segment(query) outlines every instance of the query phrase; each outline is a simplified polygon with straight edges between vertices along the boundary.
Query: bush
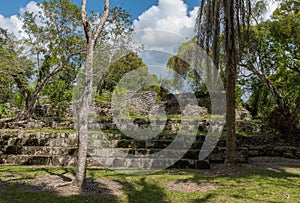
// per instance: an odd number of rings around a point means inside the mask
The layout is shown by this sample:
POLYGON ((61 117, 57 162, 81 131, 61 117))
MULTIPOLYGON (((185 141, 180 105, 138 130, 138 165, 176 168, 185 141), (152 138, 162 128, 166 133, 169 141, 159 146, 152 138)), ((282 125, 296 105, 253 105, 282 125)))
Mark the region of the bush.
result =
POLYGON ((5 104, 0 104, 0 118, 2 118, 8 115, 9 113, 9 109, 7 105, 5 104))

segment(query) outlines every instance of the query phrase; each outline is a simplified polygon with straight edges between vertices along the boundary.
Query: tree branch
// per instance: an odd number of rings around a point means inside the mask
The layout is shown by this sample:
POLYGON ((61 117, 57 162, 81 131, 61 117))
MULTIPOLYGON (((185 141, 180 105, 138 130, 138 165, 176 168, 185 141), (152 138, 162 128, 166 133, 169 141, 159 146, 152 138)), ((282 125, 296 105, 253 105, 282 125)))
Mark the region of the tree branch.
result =
POLYGON ((17 86, 17 87, 20 91, 20 92, 24 98, 26 100, 29 95, 29 91, 26 89, 24 84, 19 77, 18 74, 14 73, 10 73, 10 74, 13 78, 17 86))
POLYGON ((90 24, 87 19, 86 4, 86 0, 82 0, 81 15, 82 20, 85 33, 88 44, 91 39, 92 37, 92 32, 90 24))
POLYGON ((64 67, 69 61, 72 57, 78 55, 84 51, 86 50, 81 50, 70 54, 60 65, 47 76, 44 79, 44 80, 36 85, 35 91, 33 96, 36 97, 37 97, 44 88, 50 79, 57 74, 62 71, 64 67))
POLYGON ((99 23, 96 28, 96 30, 94 34, 93 35, 93 40, 96 40, 99 36, 102 31, 106 21, 108 17, 109 11, 109 0, 105 0, 104 11, 99 23))
POLYGON ((262 80, 271 90, 274 95, 275 95, 277 103, 282 107, 284 106, 282 95, 280 93, 270 80, 262 74, 254 67, 252 63, 248 64, 240 64, 238 65, 246 68, 250 71, 252 72, 262 80))

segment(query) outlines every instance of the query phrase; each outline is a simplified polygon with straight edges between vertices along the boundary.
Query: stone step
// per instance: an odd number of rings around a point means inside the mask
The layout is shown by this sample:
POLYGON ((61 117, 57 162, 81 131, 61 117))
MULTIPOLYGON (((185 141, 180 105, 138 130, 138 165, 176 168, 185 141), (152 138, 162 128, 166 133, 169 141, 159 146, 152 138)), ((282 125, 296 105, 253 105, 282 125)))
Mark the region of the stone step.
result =
MULTIPOLYGON (((12 139, 46 139, 44 138, 51 139, 49 138, 58 139, 63 138, 76 139, 77 137, 77 132, 32 132, 21 133, 19 132, 14 132, 10 133, 8 132, 6 133, 0 133, 0 141, 6 141, 12 139)), ((69 130, 71 131, 71 129, 69 130)))
POLYGON ((77 146, 77 139, 63 138, 35 138, 31 137, 27 138, 22 138, 12 137, 7 140, 4 140, 0 141, 0 146, 43 146, 60 147, 77 146))
POLYGON ((168 168, 185 169, 189 168, 190 169, 210 169, 210 166, 209 161, 196 160, 184 159, 179 159, 181 160, 175 159, 166 158, 164 159, 160 158, 160 159, 138 158, 123 158, 119 157, 109 158, 97 157, 93 157, 94 161, 95 160, 102 165, 107 166, 108 168, 121 170, 122 169, 126 170, 127 169, 143 169, 147 170, 164 169, 168 168))
POLYGON ((178 150, 172 149, 138 149, 118 148, 94 148, 88 150, 91 157, 92 156, 104 158, 117 158, 128 157, 145 158, 149 157, 156 158, 166 158, 175 159, 183 157, 183 158, 192 159, 198 159, 199 155, 199 150, 184 150, 176 149, 178 150))
POLYGON ((76 160, 75 158, 71 156, 67 156, 63 157, 62 156, 38 155, 0 155, 0 164, 13 165, 46 165, 63 166, 72 165, 73 161, 75 164, 74 160, 76 160))
MULTIPOLYGON (((77 157, 72 156, 68 156, 52 155, 54 156, 48 155, 37 155, 39 156, 33 155, 0 155, 0 165, 27 165, 54 166, 66 166, 75 167, 76 163, 77 157)), ((87 166, 90 167, 94 167, 105 168, 105 166, 100 164, 100 163, 89 157, 87 159, 87 166)))
MULTIPOLYGON (((256 157, 263 156, 276 157, 295 158, 297 158, 297 149, 296 147, 284 146, 265 146, 259 145, 261 146, 250 146, 248 147, 249 157, 256 157)), ((299 158, 299 155, 298 156, 299 158)))
MULTIPOLYGON (((139 159, 132 159, 110 158, 94 158, 88 157, 88 167, 95 167, 115 169, 163 169, 167 168, 186 169, 186 168, 193 169, 210 169, 210 165, 208 161, 193 160, 185 159, 180 160, 174 159, 156 159, 150 163, 148 159, 137 158, 139 159)), ((46 166, 50 165, 55 166, 75 166, 76 162, 76 158, 71 156, 62 157, 60 156, 42 156, 20 155, 0 155, 0 164, 7 165, 37 165, 46 166)))
MULTIPOLYGON (((135 139, 130 137, 126 134, 129 134, 130 135, 135 133, 135 131, 132 132, 128 131, 124 132, 124 133, 118 130, 113 130, 109 131, 103 130, 105 131, 95 131, 97 132, 92 131, 90 132, 89 139, 94 140, 132 140, 135 139)), ((177 131, 168 131, 164 130, 151 139, 152 140, 172 140, 176 138, 179 134, 183 136, 189 137, 193 136, 192 137, 196 136, 198 138, 196 139, 201 139, 204 141, 207 132, 203 132, 191 133, 190 132, 184 133, 180 133, 177 131)))
MULTIPOLYGON (((88 126, 89 130, 118 130, 123 131, 132 129, 145 128, 150 128, 150 126, 147 124, 138 125, 130 124, 122 124, 117 126, 117 125, 109 123, 105 124, 94 123, 90 123, 88 126)), ((175 131, 179 130, 182 125, 180 124, 170 124, 172 125, 166 124, 156 125, 152 124, 151 126, 152 129, 161 130, 159 131, 165 130, 177 132, 175 131)), ((202 125, 200 124, 197 129, 202 132, 203 131, 207 131, 207 125, 205 124, 202 125)))
POLYGON ((189 149, 191 148, 196 149, 200 149, 203 143, 202 141, 198 141, 192 142, 193 140, 178 141, 172 140, 152 140, 154 141, 149 140, 145 141, 131 140, 114 140, 110 141, 100 140, 93 140, 89 142, 89 146, 92 148, 120 148, 141 149, 163 149, 169 147, 173 149, 179 149, 177 150, 185 149, 189 149))
MULTIPOLYGON (((147 140, 121 139, 108 140, 106 139, 101 140, 89 138, 89 145, 97 147, 106 147, 129 148, 139 148, 160 149, 168 147, 172 142, 176 148, 186 148, 187 143, 192 142, 195 138, 187 136, 188 137, 182 137, 175 140, 173 139, 156 139, 158 138, 147 140)), ((0 152, 2 148, 6 148, 10 146, 14 146, 16 147, 23 146, 50 147, 77 147, 77 139, 61 138, 38 139, 34 138, 25 139, 15 138, 11 138, 6 141, 0 141, 0 152)), ((201 148, 204 138, 200 138, 193 142, 192 148, 201 148)))
POLYGON ((17 154, 24 155, 32 155, 36 156, 51 155, 70 156, 77 156, 77 148, 75 147, 69 146, 71 147, 47 147, 31 146, 27 146, 14 145, 10 146, 6 146, 0 150, 1 153, 2 151, 2 154, 11 155, 19 155, 17 154))
MULTIPOLYGON (((95 157, 104 158, 102 159, 109 158, 122 158, 126 157, 143 158, 156 158, 161 159, 159 158, 170 159, 176 159, 181 158, 179 159, 198 160, 201 149, 193 149, 191 148, 186 150, 174 149, 145 149, 141 148, 141 149, 117 148, 94 148, 89 150, 90 156, 95 157)), ((224 163, 226 156, 226 147, 215 147, 211 153, 210 153, 206 159, 214 163, 224 163)), ((248 148, 243 148, 241 147, 236 149, 239 162, 242 163, 248 163, 248 148)))
POLYGON ((171 118, 163 119, 161 118, 157 119, 151 118, 151 120, 146 117, 142 117, 140 118, 126 118, 118 119, 117 122, 111 118, 95 118, 89 122, 89 129, 102 130, 108 130, 117 129, 122 131, 123 130, 134 129, 138 127, 141 128, 149 126, 151 124, 155 129, 166 130, 171 130, 175 131, 179 129, 182 125, 182 123, 185 123, 185 125, 190 125, 188 124, 194 125, 199 124, 199 130, 202 131, 206 129, 207 125, 207 120, 205 119, 195 119, 195 117, 185 118, 184 119, 178 118, 171 118))

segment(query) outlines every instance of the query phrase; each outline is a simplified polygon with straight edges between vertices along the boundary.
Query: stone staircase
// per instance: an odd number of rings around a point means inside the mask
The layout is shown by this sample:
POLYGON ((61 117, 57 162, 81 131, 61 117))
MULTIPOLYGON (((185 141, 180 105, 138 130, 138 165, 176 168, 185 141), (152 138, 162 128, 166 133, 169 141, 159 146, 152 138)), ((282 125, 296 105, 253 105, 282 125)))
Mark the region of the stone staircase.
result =
MULTIPOLYGON (((163 167, 174 168, 208 169, 211 162, 224 162, 226 154, 226 142, 224 138, 220 139, 217 145, 205 161, 198 160, 200 150, 205 138, 205 132, 199 131, 190 147, 185 146, 186 142, 177 142, 171 150, 167 147, 176 140, 176 133, 166 129, 159 135, 148 140, 139 140, 128 137, 116 129, 107 129, 102 131, 92 131, 90 135, 89 146, 88 167, 106 167, 124 169, 128 168, 159 169, 163 167), (163 154, 158 153, 164 149, 167 153, 163 154)), ((0 164, 13 165, 42 165, 65 166, 75 166, 77 153, 77 133, 71 130, 59 132, 13 131, 0 131, 0 164)), ((282 157, 296 159, 300 159, 300 148, 288 145, 275 135, 258 135, 256 136, 237 136, 237 149, 240 162, 245 163, 248 161, 248 157, 282 157)), ((187 140, 192 136, 185 135, 187 140)), ((101 125, 105 129, 106 124, 101 125)))
POLYGON ((95 133, 91 133, 89 141, 89 153, 97 162, 109 167, 119 169, 150 169, 175 168, 209 169, 209 160, 198 160, 200 150, 205 138, 204 132, 200 133, 198 129, 186 131, 180 129, 181 123, 180 119, 176 118, 167 118, 165 124, 163 124, 155 120, 151 122, 155 124, 150 127, 159 130, 151 137, 143 136, 149 124, 148 119, 134 118, 121 118, 121 124, 116 125, 113 120, 100 118, 93 121, 88 128, 94 129, 95 133), (135 137, 126 136, 129 134, 135 137), (196 132, 193 136, 191 132, 196 132), (140 130, 132 130, 137 128, 140 130))
POLYGON ((30 132, 24 133, 16 131, 17 132, 0 132, 0 164, 17 165, 52 165, 69 166, 74 165, 77 151, 77 137, 76 133, 66 132, 68 133, 62 132, 63 133, 55 132, 30 132))
MULTIPOLYGON (((130 168, 135 169, 151 169, 174 168, 209 169, 209 160, 198 160, 200 150, 205 137, 203 132, 196 135, 183 134, 178 138, 180 120, 171 118, 166 120, 166 125, 158 126, 162 130, 160 134, 150 139, 140 140, 128 137, 108 118, 95 119, 90 125, 88 129, 92 129, 89 138, 89 150, 88 165, 93 166, 126 169, 130 168)), ((77 132, 8 132, 0 132, 0 164, 27 165, 49 165, 74 166, 76 162, 77 150, 77 132)), ((130 129, 132 124, 126 124, 125 120, 124 129, 130 129)))
MULTIPOLYGON (((146 116, 156 104, 156 97, 149 93, 133 99, 134 115, 130 117, 122 118, 118 119, 119 125, 113 118, 110 104, 103 102, 96 104, 89 127, 90 131, 89 144, 88 166, 105 167, 120 169, 146 169, 153 170, 166 168, 193 169, 209 169, 212 162, 224 162, 226 154, 226 143, 224 138, 220 139, 217 145, 205 160, 199 160, 199 154, 204 142, 210 121, 206 119, 207 109, 201 107, 195 108, 192 106, 188 110, 197 112, 202 111, 204 115, 197 124, 193 118, 180 120, 182 119, 177 116, 181 113, 179 103, 172 98, 165 102, 166 118, 154 118, 146 116), (146 106, 139 106, 146 103, 146 106)), ((14 129, 0 131, 0 164, 23 165, 44 165, 67 166, 75 166, 77 155, 77 134, 73 129, 63 130, 44 129, 42 133, 35 129, 31 131, 23 129, 15 130, 14 129)), ((239 161, 243 163, 247 162, 249 156, 278 156, 300 159, 300 149, 295 147, 280 146, 274 145, 281 142, 276 135, 268 138, 257 136, 250 137, 242 136, 237 136, 237 152, 239 161)), ((249 122, 237 122, 237 130, 248 131, 256 133, 260 131, 260 127, 249 122)), ((64 127, 69 128, 72 124, 73 120, 63 119, 64 127)), ((50 126, 61 126, 59 122, 50 126)), ((34 123, 29 126, 35 126, 34 123)), ((23 126, 17 126, 18 129, 23 126)))

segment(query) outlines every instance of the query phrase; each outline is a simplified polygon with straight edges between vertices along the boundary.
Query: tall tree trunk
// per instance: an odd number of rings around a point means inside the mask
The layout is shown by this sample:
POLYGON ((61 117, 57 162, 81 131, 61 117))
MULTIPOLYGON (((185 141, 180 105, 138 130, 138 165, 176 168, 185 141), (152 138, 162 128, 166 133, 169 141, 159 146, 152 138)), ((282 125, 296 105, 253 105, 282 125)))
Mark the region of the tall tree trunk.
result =
POLYGON ((78 120, 78 154, 76 170, 76 175, 75 182, 80 189, 81 189, 86 177, 86 165, 87 155, 88 133, 88 123, 89 111, 90 105, 92 101, 92 95, 93 87, 92 89, 93 81, 93 62, 94 50, 95 44, 103 29, 105 23, 107 19, 109 12, 109 0, 105 0, 104 11, 98 24, 95 29, 92 28, 90 23, 87 18, 86 7, 86 0, 82 0, 81 16, 86 37, 86 62, 84 68, 84 84, 82 97, 79 105, 78 120))
POLYGON ((225 46, 224 51, 226 67, 225 66, 226 79, 225 77, 227 102, 226 106, 227 112, 226 116, 227 128, 227 149, 226 164, 234 164, 236 161, 236 156, 235 119, 235 94, 237 63, 239 55, 238 49, 242 40, 247 40, 247 38, 243 39, 240 30, 242 25, 243 30, 249 29, 251 14, 251 0, 205 0, 207 1, 201 0, 198 16, 196 20, 197 42, 203 48, 212 52, 213 61, 218 69, 220 59, 219 55, 221 51, 220 46, 221 30, 224 29, 224 44, 225 46), (223 17, 224 15, 224 19, 220 19, 223 17))
POLYGON ((227 114, 226 112, 227 136, 227 146, 226 159, 225 164, 235 164, 236 160, 236 148, 235 125, 235 97, 236 91, 235 93, 236 81, 236 66, 237 68, 236 59, 235 40, 234 9, 234 0, 224 0, 225 22, 225 47, 226 69, 226 94, 227 102, 226 106, 227 114))
POLYGON ((87 44, 87 50, 85 66, 85 77, 83 95, 78 114, 78 157, 76 171, 76 183, 77 183, 79 187, 81 187, 86 177, 86 160, 87 154, 88 132, 88 126, 89 108, 91 104, 92 98, 92 91, 93 69, 93 47, 91 44, 87 44))

